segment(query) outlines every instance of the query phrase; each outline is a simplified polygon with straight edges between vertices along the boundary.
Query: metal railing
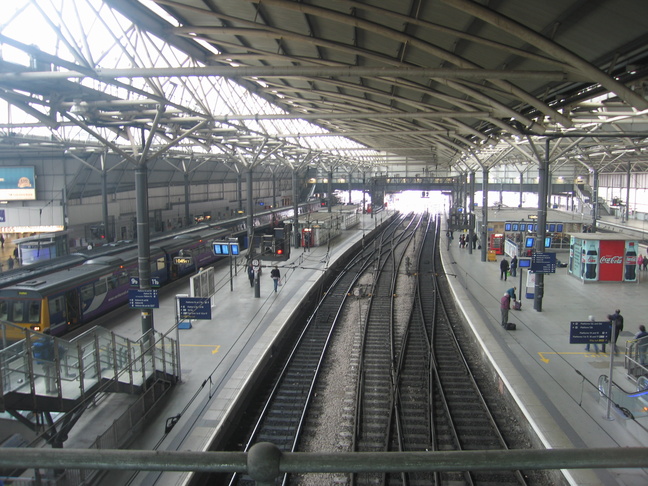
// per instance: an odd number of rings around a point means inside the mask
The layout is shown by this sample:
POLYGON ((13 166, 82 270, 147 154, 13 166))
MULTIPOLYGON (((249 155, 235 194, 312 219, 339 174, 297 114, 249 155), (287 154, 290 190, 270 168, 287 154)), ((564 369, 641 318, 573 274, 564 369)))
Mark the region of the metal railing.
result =
POLYGON ((146 388, 147 380, 156 372, 177 376, 179 368, 176 341, 152 330, 136 341, 121 337, 101 327, 95 327, 69 341, 18 327, 8 323, 0 323, 1 335, 16 334, 16 328, 24 333, 24 339, 11 343, 5 341, 5 346, 0 351, 0 409, 11 408, 10 398, 17 395, 30 395, 34 409, 39 410, 38 396, 58 397, 61 410, 65 401, 76 401, 96 392, 102 382, 120 383, 130 388, 130 392, 146 388))
POLYGON ((65 484, 65 469, 85 470, 190 471, 231 473, 236 472, 247 474, 260 485, 274 485, 275 478, 286 473, 420 472, 427 471, 531 470, 634 468, 648 468, 648 448, 618 448, 523 450, 449 451, 419 452, 341 453, 296 453, 282 452, 274 445, 267 443, 257 443, 247 452, 174 452, 131 450, 126 451, 116 450, 28 449, 14 448, 0 449, 0 468, 35 468, 41 471, 43 477, 49 477, 48 483, 65 484))

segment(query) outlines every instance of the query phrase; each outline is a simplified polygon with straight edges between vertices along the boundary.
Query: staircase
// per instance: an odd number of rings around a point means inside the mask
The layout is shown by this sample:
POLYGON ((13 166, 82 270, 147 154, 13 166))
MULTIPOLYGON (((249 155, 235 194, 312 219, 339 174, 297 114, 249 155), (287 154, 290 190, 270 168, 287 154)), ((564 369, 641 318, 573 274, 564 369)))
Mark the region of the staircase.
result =
MULTIPOLYGON (((136 341, 121 337, 101 327, 95 327, 69 341, 32 331, 24 331, 25 338, 17 342, 10 343, 3 341, 4 346, 0 351, 0 411, 69 412, 92 399, 97 393, 114 392, 142 393, 159 380, 176 383, 178 374, 177 342, 153 330, 136 341)), ((10 335, 16 331, 16 327, 8 323, 0 323, 0 336, 10 335)))

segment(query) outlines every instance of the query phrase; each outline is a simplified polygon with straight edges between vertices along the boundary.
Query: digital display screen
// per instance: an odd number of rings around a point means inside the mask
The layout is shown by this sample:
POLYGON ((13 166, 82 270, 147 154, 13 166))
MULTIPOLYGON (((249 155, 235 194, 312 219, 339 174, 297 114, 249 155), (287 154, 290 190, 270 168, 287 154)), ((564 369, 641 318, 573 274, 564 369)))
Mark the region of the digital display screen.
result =
POLYGON ((563 231, 563 224, 557 224, 556 227, 556 231, 560 233, 564 232, 563 231))
POLYGON ((511 231, 512 226, 511 223, 507 223, 509 222, 505 223, 505 231, 511 231))
POLYGON ((533 248, 535 240, 535 238, 533 237, 527 237, 525 243, 525 247, 528 248, 533 248))
POLYGON ((531 265, 531 260, 529 259, 519 259, 518 264, 519 267, 522 268, 529 268, 531 265))
POLYGON ((520 231, 526 231, 527 227, 527 224, 525 223, 520 223, 520 231))
POLYGON ((512 226, 513 231, 519 231, 519 227, 518 223, 513 223, 512 226))
POLYGON ((222 253, 222 245, 218 243, 214 243, 213 246, 213 251, 215 255, 221 255, 222 253))
POLYGON ((553 233, 554 232, 556 231, 556 225, 554 224, 549 224, 549 232, 553 233))
POLYGON ((239 244, 237 243, 232 243, 230 244, 231 250, 231 254, 234 255, 238 255, 239 253, 239 244))
POLYGON ((229 255, 229 245, 227 244, 221 244, 222 252, 223 255, 229 255))
POLYGON ((550 248, 551 246, 551 242, 552 238, 550 237, 546 237, 545 240, 545 248, 550 248))

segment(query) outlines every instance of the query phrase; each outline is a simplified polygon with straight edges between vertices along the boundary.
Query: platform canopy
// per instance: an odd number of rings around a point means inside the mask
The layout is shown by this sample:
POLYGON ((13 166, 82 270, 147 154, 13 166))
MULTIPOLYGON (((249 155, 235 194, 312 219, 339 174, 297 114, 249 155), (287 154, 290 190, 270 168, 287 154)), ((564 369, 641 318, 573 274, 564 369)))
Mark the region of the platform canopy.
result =
POLYGON ((648 2, 633 0, 559 0, 531 1, 415 0, 406 1, 282 0, 54 0, 40 1, 14 0, 0 12, 0 160, 20 161, 27 157, 70 156, 93 164, 103 150, 120 156, 126 164, 165 158, 155 170, 166 170, 170 179, 181 164, 244 165, 262 164, 313 165, 326 170, 364 170, 378 173, 410 166, 413 172, 454 174, 509 164, 521 172, 538 165, 548 144, 553 166, 574 166, 574 173, 644 171, 648 170, 648 101, 646 97, 648 66, 648 2))

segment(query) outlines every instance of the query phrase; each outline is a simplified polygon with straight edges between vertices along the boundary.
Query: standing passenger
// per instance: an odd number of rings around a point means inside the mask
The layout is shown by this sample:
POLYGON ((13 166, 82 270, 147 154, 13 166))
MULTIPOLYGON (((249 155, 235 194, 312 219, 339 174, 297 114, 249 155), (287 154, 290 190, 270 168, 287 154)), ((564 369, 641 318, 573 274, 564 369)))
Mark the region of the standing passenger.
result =
MULTIPOLYGON (((594 347, 595 353, 598 354, 599 352, 598 344, 596 343, 592 343, 594 347)), ((595 317, 591 315, 588 318, 590 322, 595 322, 595 317)), ((585 346, 585 351, 589 352, 590 348, 590 343, 587 343, 586 348, 585 346)))
POLYGON ((516 277, 516 271, 518 263, 517 255, 514 255, 511 261, 510 266, 511 275, 512 277, 516 277))
POLYGON ((248 266, 248 275, 251 287, 254 287, 255 274, 253 266, 251 262, 250 262, 248 266))
POLYGON ((506 328, 508 321, 509 312, 510 308, 510 296, 507 291, 503 296, 500 301, 501 317, 501 323, 502 327, 506 328))
POLYGON ((280 272, 277 266, 274 266, 274 267, 271 271, 270 275, 273 280, 274 286, 274 292, 277 292, 277 290, 280 278, 280 272))
POLYGON ((500 279, 507 280, 507 276, 509 268, 509 264, 508 259, 507 261, 504 257, 500 263, 500 271, 501 269, 500 279))
MULTIPOLYGON (((607 316, 610 321, 611 331, 611 335, 610 344, 616 354, 617 348, 616 343, 618 339, 619 335, 623 330, 624 326, 624 319, 620 312, 619 308, 611 315, 607 316)), ((605 344, 602 349, 605 353, 605 344)))

